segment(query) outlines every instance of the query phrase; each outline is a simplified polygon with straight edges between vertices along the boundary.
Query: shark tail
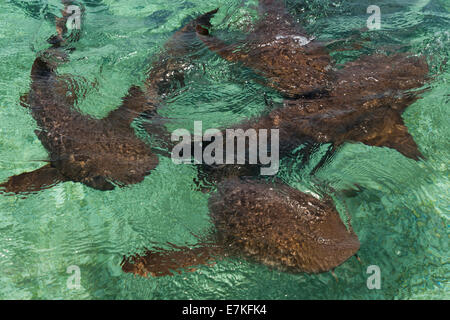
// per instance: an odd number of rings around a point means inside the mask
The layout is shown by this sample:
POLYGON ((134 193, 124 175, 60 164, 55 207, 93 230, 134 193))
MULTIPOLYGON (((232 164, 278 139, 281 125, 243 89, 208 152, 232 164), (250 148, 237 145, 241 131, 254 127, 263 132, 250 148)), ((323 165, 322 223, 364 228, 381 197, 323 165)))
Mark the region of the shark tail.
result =
POLYGON ((216 256, 220 254, 220 250, 219 247, 212 245, 199 245, 193 248, 183 246, 179 246, 168 243, 174 249, 166 249, 156 248, 152 250, 147 250, 144 256, 137 255, 129 258, 124 257, 121 264, 122 270, 126 273, 132 273, 141 276, 146 277, 150 276, 154 277, 169 276, 173 276, 175 272, 179 274, 183 271, 192 272, 196 271, 195 266, 206 265, 211 265, 213 262, 216 256))

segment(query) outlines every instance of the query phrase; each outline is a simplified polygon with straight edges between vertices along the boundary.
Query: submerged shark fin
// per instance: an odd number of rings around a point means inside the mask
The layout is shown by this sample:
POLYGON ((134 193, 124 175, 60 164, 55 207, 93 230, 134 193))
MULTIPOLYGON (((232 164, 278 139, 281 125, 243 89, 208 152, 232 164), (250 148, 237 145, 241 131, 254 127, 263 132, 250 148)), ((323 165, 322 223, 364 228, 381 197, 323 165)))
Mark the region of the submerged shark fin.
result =
POLYGON ((218 11, 220 9, 216 9, 205 14, 201 16, 195 20, 197 36, 209 49, 217 54, 222 57, 222 58, 231 62, 235 62, 243 60, 241 56, 235 52, 239 45, 235 44, 230 45, 215 37, 211 36, 209 30, 208 30, 212 25, 210 21, 218 11))
POLYGON ((29 93, 27 93, 23 94, 20 98, 20 105, 25 108, 29 108, 30 104, 29 106, 29 93))
POLYGON ((207 28, 212 26, 210 21, 218 11, 218 8, 216 10, 209 12, 202 16, 198 18, 195 22, 197 23, 196 28, 197 35, 202 42, 212 51, 222 57, 222 58, 232 62, 242 60, 239 55, 234 52, 238 45, 229 45, 217 38, 212 36, 207 28))
POLYGON ((357 140, 369 146, 386 147, 394 149, 407 157, 417 161, 424 158, 412 136, 409 133, 407 128, 404 124, 402 117, 397 112, 391 111, 383 116, 383 121, 378 121, 375 126, 371 128, 369 135, 362 136, 357 140))
POLYGON ((64 176, 62 176, 58 170, 54 168, 49 165, 47 165, 37 170, 10 177, 7 182, 0 184, 0 194, 6 193, 17 194, 28 194, 51 188, 55 185, 66 180, 64 176))
POLYGON ((407 107, 420 98, 420 95, 428 89, 424 85, 428 79, 429 68, 426 59, 421 56, 410 56, 404 53, 399 53, 390 56, 379 54, 368 56, 363 56, 354 61, 346 63, 343 68, 337 71, 337 79, 336 84, 333 89, 336 96, 340 96, 344 95, 354 97, 358 95, 363 97, 376 96, 383 97, 381 96, 396 98, 390 102, 391 108, 403 112, 407 107))
POLYGON ((259 9, 260 14, 271 14, 284 13, 286 9, 283 0, 259 0, 258 11, 259 9))

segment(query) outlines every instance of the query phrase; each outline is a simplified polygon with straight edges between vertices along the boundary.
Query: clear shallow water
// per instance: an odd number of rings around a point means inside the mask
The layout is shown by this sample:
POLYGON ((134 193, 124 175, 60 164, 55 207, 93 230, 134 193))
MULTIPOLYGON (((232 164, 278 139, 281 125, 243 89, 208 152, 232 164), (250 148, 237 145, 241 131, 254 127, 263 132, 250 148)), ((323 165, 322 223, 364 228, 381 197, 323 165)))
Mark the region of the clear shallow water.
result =
MULTIPOLYGON (((318 177, 338 189, 357 183, 365 189, 355 197, 344 199, 351 213, 354 228, 360 239, 362 265, 353 258, 337 269, 338 282, 328 273, 319 275, 287 274, 237 259, 221 261, 213 267, 201 267, 197 272, 170 277, 145 279, 122 273, 119 265, 123 255, 133 253, 153 242, 196 243, 193 234, 206 234, 210 227, 207 205, 208 195, 197 191, 194 182, 196 170, 189 166, 176 166, 163 157, 157 169, 140 184, 110 192, 95 191, 80 184, 66 183, 25 198, 0 196, 0 298, 41 299, 290 299, 408 299, 449 298, 449 255, 448 230, 450 206, 449 187, 450 72, 445 62, 450 56, 450 5, 446 0, 376 1, 382 12, 382 31, 366 32, 367 8, 373 1, 296 1, 288 1, 290 10, 309 32, 322 40, 357 38, 365 39, 360 50, 334 53, 335 60, 342 62, 356 58, 360 54, 394 49, 428 55, 434 79, 421 100, 410 106, 404 114, 406 124, 425 157, 425 161, 415 162, 390 149, 368 147, 360 144, 347 144, 329 164, 318 172, 318 177), (382 276, 382 290, 368 290, 366 269, 369 265, 379 265, 382 276), (81 290, 68 290, 66 270, 72 264, 81 268, 81 290)), ((109 1, 84 1, 87 10, 82 37, 68 63, 59 71, 76 75, 85 97, 78 106, 81 111, 100 118, 117 106, 131 84, 141 84, 146 67, 172 33, 197 14, 219 7, 221 11, 215 19, 216 32, 231 40, 247 28, 248 23, 256 16, 252 1, 109 1)), ((55 31, 50 15, 58 13, 58 1, 2 1, 0 9, 0 182, 11 176, 39 168, 48 155, 34 133, 36 125, 28 111, 20 106, 18 98, 28 90, 30 70, 37 50, 46 48, 45 39, 55 31)), ((223 61, 200 46, 201 57, 187 76, 186 87, 166 101, 163 115, 180 120, 170 126, 191 128, 194 120, 203 120, 205 127, 216 127, 239 122, 243 118, 255 116, 265 109, 264 92, 276 103, 282 100, 277 94, 253 82, 250 72, 223 61)), ((302 190, 310 189, 309 171, 319 159, 319 153, 309 166, 300 170, 295 160, 286 160, 279 175, 286 182, 302 190)), ((337 205, 343 206, 341 196, 337 205)))

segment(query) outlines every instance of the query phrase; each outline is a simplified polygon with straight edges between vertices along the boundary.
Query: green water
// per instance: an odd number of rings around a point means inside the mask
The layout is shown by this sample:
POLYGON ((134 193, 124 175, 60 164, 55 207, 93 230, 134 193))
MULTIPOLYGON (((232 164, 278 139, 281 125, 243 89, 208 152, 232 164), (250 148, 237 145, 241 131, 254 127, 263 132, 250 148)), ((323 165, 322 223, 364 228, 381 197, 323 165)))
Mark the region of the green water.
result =
MULTIPOLYGON (((208 195, 197 191, 195 185, 196 169, 190 166, 177 166, 163 157, 157 169, 140 184, 108 192, 95 191, 83 185, 69 182, 28 197, 0 196, 0 299, 278 299, 449 299, 449 200, 450 70, 445 63, 450 57, 450 3, 446 0, 378 0, 382 15, 382 30, 368 32, 364 30, 368 16, 366 9, 373 1, 288 0, 289 11, 319 40, 364 39, 361 51, 347 51, 334 54, 337 61, 352 60, 360 54, 393 49, 427 55, 433 79, 422 99, 410 106, 404 114, 405 122, 427 160, 419 162, 410 160, 391 149, 369 147, 359 144, 347 144, 332 161, 316 175, 338 190, 358 183, 364 190, 355 197, 345 199, 361 244, 361 264, 354 257, 335 270, 339 283, 329 273, 314 275, 284 273, 238 259, 222 260, 212 267, 202 267, 196 272, 167 277, 146 279, 122 273, 119 265, 123 255, 135 253, 152 242, 161 243, 191 244, 197 241, 193 234, 205 234, 210 228, 207 205, 208 195), (367 289, 367 268, 376 264, 381 270, 381 290, 367 289), (81 271, 81 288, 69 290, 67 267, 77 265, 81 271)), ((77 77, 85 97, 77 106, 81 111, 100 118, 116 107, 131 85, 142 83, 147 65, 174 31, 197 14, 220 7, 220 12, 214 20, 215 32, 230 40, 244 30, 256 15, 254 6, 257 1, 113 0, 97 1, 84 1, 86 9, 82 36, 69 63, 60 69, 77 77)), ((35 135, 36 124, 27 110, 20 106, 19 98, 29 87, 29 72, 37 51, 46 47, 45 41, 54 31, 51 16, 59 11, 59 0, 16 1, 0 0, 0 182, 11 176, 39 168, 48 155, 35 135)), ((162 110, 163 115, 180 120, 172 126, 189 129, 195 120, 203 120, 205 127, 223 126, 260 114, 265 108, 264 93, 276 103, 282 100, 276 93, 255 83, 250 72, 223 61, 202 47, 198 47, 201 56, 187 76, 186 87, 167 99, 162 110)), ((308 172, 320 158, 320 151, 308 167, 300 169, 294 160, 284 161, 278 177, 303 191, 312 188, 308 172)), ((340 196, 337 207, 344 206, 340 196)))

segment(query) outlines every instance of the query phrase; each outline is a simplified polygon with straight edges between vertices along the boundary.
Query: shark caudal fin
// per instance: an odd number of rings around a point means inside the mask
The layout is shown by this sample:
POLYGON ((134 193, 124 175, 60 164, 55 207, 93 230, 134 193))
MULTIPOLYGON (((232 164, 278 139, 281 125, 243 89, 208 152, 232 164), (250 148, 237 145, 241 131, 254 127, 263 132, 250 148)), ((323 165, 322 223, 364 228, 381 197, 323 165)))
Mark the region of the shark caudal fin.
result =
POLYGON ((34 171, 25 173, 18 175, 10 177, 7 182, 0 184, 0 194, 24 194, 24 195, 37 192, 43 190, 48 189, 61 182, 66 181, 65 177, 60 174, 58 170, 54 168, 49 165, 43 167, 34 171))
POLYGON ((215 9, 192 20, 172 35, 164 45, 164 49, 156 59, 147 73, 147 78, 146 83, 147 91, 151 97, 155 95, 160 96, 166 96, 174 91, 174 89, 180 86, 184 87, 184 72, 190 69, 191 59, 197 55, 197 45, 196 47, 197 34, 201 29, 207 32, 207 28, 211 26, 210 20, 219 9, 215 9))
MULTIPOLYGON (((70 88, 72 84, 77 82, 72 81, 71 77, 58 76, 56 73, 58 66, 69 61, 69 53, 75 49, 69 46, 71 43, 79 40, 80 32, 77 28, 73 30, 67 37, 68 30, 65 26, 68 18, 72 13, 67 10, 70 6, 68 1, 62 0, 64 8, 61 12, 62 18, 57 17, 55 23, 57 34, 50 37, 47 41, 51 47, 38 53, 31 70, 32 90, 39 92, 43 95, 57 94, 65 103, 72 105, 77 99, 75 91, 70 88)), ((28 96, 21 97, 22 106, 28 106, 28 96)))
POLYGON ((215 256, 219 255, 220 251, 219 247, 213 245, 197 246, 193 248, 177 246, 169 243, 169 245, 175 250, 170 250, 158 248, 151 250, 147 250, 144 256, 133 256, 129 258, 124 257, 124 258, 121 264, 122 270, 126 273, 131 273, 145 277, 152 276, 152 277, 171 276, 175 273, 179 274, 183 271, 192 272, 196 271, 195 266, 206 265, 211 265, 215 259, 215 256))

